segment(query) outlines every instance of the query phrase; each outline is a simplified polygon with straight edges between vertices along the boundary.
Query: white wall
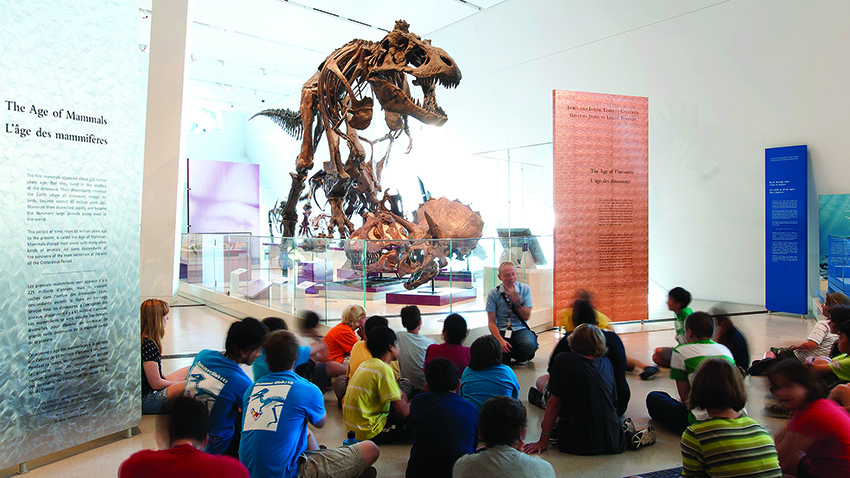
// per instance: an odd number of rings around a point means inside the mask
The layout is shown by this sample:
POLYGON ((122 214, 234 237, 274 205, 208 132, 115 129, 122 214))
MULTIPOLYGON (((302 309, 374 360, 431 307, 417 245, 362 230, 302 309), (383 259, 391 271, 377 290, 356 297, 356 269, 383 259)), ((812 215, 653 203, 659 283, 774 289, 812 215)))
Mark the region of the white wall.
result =
POLYGON ((650 281, 657 289, 683 285, 698 298, 764 304, 764 148, 808 143, 817 194, 848 193, 845 154, 848 149, 845 114, 850 106, 850 93, 844 84, 850 68, 843 54, 850 39, 850 1, 736 0, 725 2, 665 0, 545 1, 509 0, 428 36, 456 59, 465 77, 458 88, 438 97, 451 119, 442 129, 466 141, 472 151, 486 151, 552 142, 552 89, 563 89, 650 97, 650 281))
POLYGON ((218 112, 221 119, 221 130, 197 131, 188 134, 186 140, 186 150, 188 157, 195 159, 243 163, 253 162, 247 157, 246 148, 246 117, 242 114, 225 111, 218 112))

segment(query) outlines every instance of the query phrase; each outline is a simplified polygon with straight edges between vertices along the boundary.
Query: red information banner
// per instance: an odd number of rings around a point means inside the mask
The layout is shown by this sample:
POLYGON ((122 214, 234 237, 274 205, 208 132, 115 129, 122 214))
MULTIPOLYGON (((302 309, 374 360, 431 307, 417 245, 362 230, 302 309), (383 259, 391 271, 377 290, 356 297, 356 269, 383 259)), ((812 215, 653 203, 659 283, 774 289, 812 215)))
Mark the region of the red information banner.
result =
POLYGON ((584 289, 593 294, 595 306, 614 321, 647 319, 648 308, 648 98, 555 90, 553 96, 554 127, 553 164, 555 226, 554 234, 555 248, 554 287, 555 325, 559 325, 563 312, 571 307, 577 290, 584 289))

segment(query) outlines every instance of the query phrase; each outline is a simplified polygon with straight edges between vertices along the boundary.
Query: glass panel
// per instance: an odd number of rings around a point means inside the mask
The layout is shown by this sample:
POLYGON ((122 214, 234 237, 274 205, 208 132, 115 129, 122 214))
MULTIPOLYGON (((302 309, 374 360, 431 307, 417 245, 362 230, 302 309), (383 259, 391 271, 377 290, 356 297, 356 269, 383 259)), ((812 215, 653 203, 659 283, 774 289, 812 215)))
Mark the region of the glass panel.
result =
POLYGON ((467 251, 472 246, 467 239, 435 239, 411 241, 374 241, 309 238, 280 239, 268 236, 205 234, 184 234, 181 255, 181 280, 242 300, 266 306, 276 311, 296 315, 305 310, 317 311, 325 324, 334 325, 347 305, 357 304, 365 308, 368 315, 398 316, 402 307, 411 304, 419 306, 423 315, 441 319, 450 313, 481 314, 485 311, 487 293, 499 283, 498 265, 509 258, 519 262, 519 280, 531 286, 535 309, 553 307, 551 261, 554 245, 553 236, 537 236, 506 238, 482 237, 468 254, 449 254, 454 250, 467 251), (422 283, 409 291, 404 285, 417 281, 422 283), (396 267, 406 275, 400 277, 395 271, 396 267), (446 266, 440 267, 442 257, 446 266))
POLYGON ((847 276, 847 271, 850 266, 850 238, 829 235, 828 277, 829 292, 841 292, 846 294, 848 289, 847 276))

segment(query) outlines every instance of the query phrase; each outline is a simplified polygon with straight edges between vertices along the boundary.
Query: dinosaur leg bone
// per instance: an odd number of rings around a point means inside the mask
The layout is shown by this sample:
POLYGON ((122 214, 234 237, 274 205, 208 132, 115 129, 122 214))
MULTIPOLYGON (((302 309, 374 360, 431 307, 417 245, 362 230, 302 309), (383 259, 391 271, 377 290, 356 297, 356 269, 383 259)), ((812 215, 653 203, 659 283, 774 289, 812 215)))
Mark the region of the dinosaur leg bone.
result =
POLYGON ((332 173, 342 179, 348 179, 349 177, 342 164, 339 146, 339 136, 334 129, 329 128, 326 123, 326 138, 328 143, 329 151, 331 159, 332 173))
POLYGON ((309 171, 313 166, 314 148, 314 138, 310 133, 312 129, 312 123, 316 113, 315 107, 317 96, 317 88, 315 84, 319 75, 317 72, 305 85, 302 90, 300 109, 303 126, 304 126, 301 149, 296 161, 296 170, 304 170, 309 171))
POLYGON ((298 219, 298 215, 296 211, 296 207, 301 193, 305 186, 305 182, 307 175, 307 170, 299 169, 297 173, 290 173, 292 183, 288 198, 282 211, 282 219, 281 223, 283 227, 282 233, 283 237, 294 237, 298 219))
POLYGON ((342 211, 343 197, 330 197, 329 201, 331 205, 332 216, 328 228, 328 233, 329 237, 333 237, 333 232, 335 227, 339 232, 341 237, 347 237, 354 232, 354 226, 342 211))

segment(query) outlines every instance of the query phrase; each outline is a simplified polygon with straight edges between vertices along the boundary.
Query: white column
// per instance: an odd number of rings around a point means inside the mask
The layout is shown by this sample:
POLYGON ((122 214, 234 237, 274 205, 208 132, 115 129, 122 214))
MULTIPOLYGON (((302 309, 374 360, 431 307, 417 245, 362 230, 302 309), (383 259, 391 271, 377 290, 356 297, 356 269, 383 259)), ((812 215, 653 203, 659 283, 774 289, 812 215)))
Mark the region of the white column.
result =
POLYGON ((177 292, 178 280, 183 185, 186 177, 185 154, 185 132, 182 119, 184 91, 188 77, 188 70, 192 15, 192 0, 154 0, 152 8, 148 88, 145 138, 141 225, 141 299, 158 298, 171 303, 177 292))

